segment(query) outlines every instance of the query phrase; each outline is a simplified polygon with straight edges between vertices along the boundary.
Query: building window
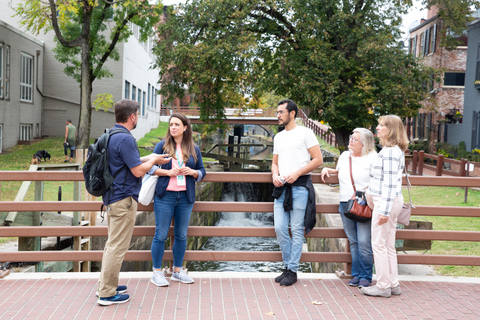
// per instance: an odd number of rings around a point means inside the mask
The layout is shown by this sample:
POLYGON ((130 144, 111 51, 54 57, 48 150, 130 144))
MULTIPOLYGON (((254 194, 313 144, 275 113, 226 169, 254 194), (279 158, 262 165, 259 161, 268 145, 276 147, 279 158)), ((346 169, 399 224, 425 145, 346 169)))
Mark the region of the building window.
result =
POLYGON ((134 85, 132 85, 132 100, 136 101, 136 86, 134 85))
POLYGON ((4 45, 0 44, 0 98, 3 98, 4 94, 3 92, 4 88, 3 77, 3 68, 4 70, 3 63, 4 62, 3 55, 3 46, 4 45))
POLYGON ((20 101, 32 102, 33 100, 32 96, 33 80, 33 57, 29 55, 21 53, 21 60, 20 91, 20 101))
POLYGON ((415 58, 416 56, 416 52, 417 40, 417 36, 415 35, 414 37, 410 39, 410 52, 415 58))
POLYGON ((444 77, 444 86, 455 86, 464 87, 465 83, 465 73, 463 72, 445 72, 444 77))
POLYGON ((125 79, 125 94, 124 98, 126 99, 130 99, 130 85, 129 81, 126 81, 125 79))
POLYGON ((424 56, 425 50, 425 33, 423 33, 420 35, 421 39, 420 50, 420 55, 423 56, 424 56))
POLYGON ((6 53, 5 51, 6 56, 5 75, 5 99, 8 100, 10 99, 10 47, 8 44, 6 47, 6 53))
POLYGON ((147 93, 143 92, 142 108, 142 113, 145 114, 145 110, 146 98, 146 94, 147 93))
POLYGON ((152 85, 152 89, 151 94, 152 95, 151 100, 152 104, 151 105, 153 109, 156 109, 156 105, 154 99, 155 95, 154 94, 155 89, 152 85))
POLYGON ((26 141, 31 140, 32 132, 32 125, 30 124, 20 124, 19 129, 19 140, 24 141, 26 141))
POLYGON ((429 28, 429 36, 430 40, 429 47, 429 53, 434 53, 436 48, 436 29, 437 25, 435 23, 433 26, 429 28))
POLYGON ((147 105, 150 106, 150 92, 151 86, 149 82, 148 84, 147 99, 147 105))
POLYGON ((154 98, 155 101, 154 108, 156 111, 157 101, 157 91, 158 90, 154 89, 154 94, 155 100, 154 98))
POLYGON ((142 93, 141 89, 138 89, 137 94, 137 102, 139 102, 140 104, 141 100, 141 91, 142 93))
POLYGON ((478 44, 477 50, 477 54, 476 71, 476 75, 475 79, 476 81, 480 80, 480 41, 478 44))

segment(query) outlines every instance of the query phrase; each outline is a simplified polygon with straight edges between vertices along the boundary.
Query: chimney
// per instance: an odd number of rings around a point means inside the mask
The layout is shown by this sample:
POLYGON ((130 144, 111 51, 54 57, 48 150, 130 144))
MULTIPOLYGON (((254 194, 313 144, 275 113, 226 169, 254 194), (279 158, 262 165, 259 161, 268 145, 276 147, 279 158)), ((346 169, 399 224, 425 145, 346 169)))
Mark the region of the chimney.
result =
POLYGON ((439 10, 437 5, 435 5, 431 6, 428 10, 427 15, 427 20, 431 19, 432 18, 437 15, 439 10))

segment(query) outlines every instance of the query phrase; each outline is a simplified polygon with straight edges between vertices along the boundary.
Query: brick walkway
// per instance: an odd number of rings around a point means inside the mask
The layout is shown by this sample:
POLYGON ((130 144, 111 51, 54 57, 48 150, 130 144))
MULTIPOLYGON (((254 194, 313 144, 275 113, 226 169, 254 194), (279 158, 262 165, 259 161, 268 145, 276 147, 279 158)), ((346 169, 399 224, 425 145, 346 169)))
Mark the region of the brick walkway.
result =
POLYGON ((104 307, 97 305, 95 296, 97 273, 81 274, 12 274, 0 281, 0 319, 186 319, 362 319, 480 319, 480 279, 466 279, 431 277, 430 281, 422 281, 413 277, 403 277, 401 283, 403 294, 386 299, 382 298, 365 297, 355 288, 349 287, 346 279, 340 279, 328 274, 304 274, 297 284, 291 287, 281 287, 273 281, 274 274, 267 273, 256 274, 226 273, 190 273, 195 280, 195 284, 189 285, 173 282, 167 287, 160 288, 149 283, 150 273, 121 273, 121 284, 128 284, 128 292, 132 297, 129 302, 121 305, 104 307))

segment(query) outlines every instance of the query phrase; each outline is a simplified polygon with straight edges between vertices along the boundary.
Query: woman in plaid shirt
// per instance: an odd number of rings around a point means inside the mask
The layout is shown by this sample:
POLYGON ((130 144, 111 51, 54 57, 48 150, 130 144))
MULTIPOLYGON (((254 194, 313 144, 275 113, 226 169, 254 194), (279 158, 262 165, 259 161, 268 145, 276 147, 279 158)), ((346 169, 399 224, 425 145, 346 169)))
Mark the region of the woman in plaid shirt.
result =
POLYGON ((396 114, 379 117, 379 123, 376 129, 383 148, 378 154, 378 158, 372 165, 370 169, 370 182, 368 192, 374 206, 372 217, 372 246, 374 257, 377 282, 375 286, 361 288, 361 292, 366 295, 384 297, 401 294, 398 278, 397 259, 395 241, 397 218, 403 206, 402 183, 402 174, 405 163, 404 153, 408 145, 408 140, 404 126, 400 118, 396 114))

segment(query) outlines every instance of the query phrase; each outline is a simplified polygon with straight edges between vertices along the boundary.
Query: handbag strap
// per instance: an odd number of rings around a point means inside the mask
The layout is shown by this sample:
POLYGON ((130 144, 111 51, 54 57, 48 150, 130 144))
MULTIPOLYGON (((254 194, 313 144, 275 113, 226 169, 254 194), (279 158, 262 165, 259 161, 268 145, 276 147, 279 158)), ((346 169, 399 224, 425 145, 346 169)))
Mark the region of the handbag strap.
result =
POLYGON ((352 156, 350 155, 349 159, 350 175, 351 180, 354 191, 354 195, 356 192, 356 190, 353 178, 352 169, 352 156))
POLYGON ((404 170, 406 177, 407 187, 409 196, 410 204, 411 205, 413 206, 412 201, 410 190, 410 188, 411 184, 409 180, 407 171, 406 166, 405 164, 404 166, 404 170))

